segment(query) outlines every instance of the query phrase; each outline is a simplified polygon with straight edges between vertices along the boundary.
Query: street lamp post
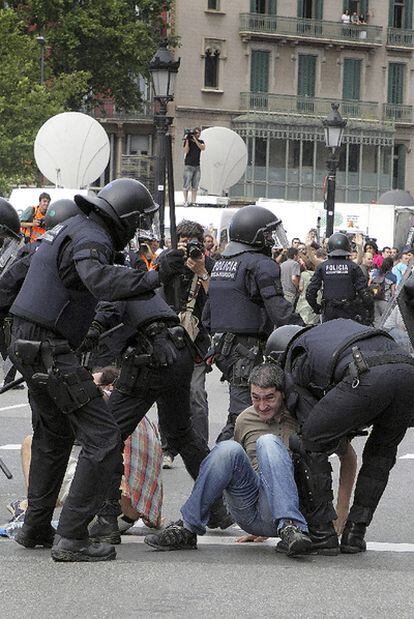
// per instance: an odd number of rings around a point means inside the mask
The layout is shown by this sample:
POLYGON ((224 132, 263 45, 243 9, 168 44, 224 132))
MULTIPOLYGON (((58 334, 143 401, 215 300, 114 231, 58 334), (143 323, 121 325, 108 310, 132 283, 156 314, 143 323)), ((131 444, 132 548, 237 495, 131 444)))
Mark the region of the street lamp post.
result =
POLYGON ((160 46, 150 62, 149 67, 152 79, 154 99, 156 105, 154 120, 157 132, 157 161, 155 178, 157 199, 160 209, 160 245, 164 248, 165 240, 165 191, 166 173, 168 177, 170 220, 170 226, 171 240, 174 248, 177 244, 175 214, 174 187, 173 180, 172 155, 172 142, 168 131, 173 119, 167 115, 167 104, 174 99, 174 92, 175 80, 180 64, 180 58, 176 61, 165 43, 160 46))
POLYGON ((334 226, 335 204, 336 172, 339 165, 339 154, 342 143, 344 129, 347 123, 341 116, 338 110, 340 104, 332 103, 331 110, 326 118, 322 122, 325 133, 325 143, 330 152, 327 164, 328 171, 326 192, 325 207, 327 212, 326 219, 326 237, 328 238, 333 234, 334 226))
POLYGON ((40 47, 40 84, 43 85, 44 81, 44 68, 45 48, 45 44, 46 42, 44 37, 39 35, 36 39, 40 47))

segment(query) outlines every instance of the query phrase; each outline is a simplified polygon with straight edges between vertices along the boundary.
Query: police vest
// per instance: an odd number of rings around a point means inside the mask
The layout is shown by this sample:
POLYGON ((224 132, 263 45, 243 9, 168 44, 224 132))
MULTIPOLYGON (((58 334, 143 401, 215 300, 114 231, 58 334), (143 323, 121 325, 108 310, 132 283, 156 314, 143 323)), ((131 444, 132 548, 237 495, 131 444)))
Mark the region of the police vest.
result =
POLYGON ((323 299, 328 302, 332 300, 354 300, 356 293, 353 282, 353 270, 356 265, 350 260, 339 258, 331 258, 321 264, 323 287, 323 299))
POLYGON ((179 324, 179 319, 177 315, 158 293, 149 292, 125 302, 125 306, 123 318, 123 322, 138 329, 156 321, 166 321, 170 325, 179 324))
POLYGON ((212 333, 229 332, 237 334, 248 334, 252 335, 267 334, 272 330, 261 297, 253 301, 249 296, 246 285, 249 271, 253 271, 258 262, 263 260, 272 261, 262 254, 251 252, 245 252, 240 254, 222 258, 216 262, 212 270, 209 291, 210 307, 211 311, 210 328, 212 333))
POLYGON ((309 368, 310 382, 309 387, 324 391, 333 386, 336 371, 340 364, 344 371, 352 358, 351 353, 352 346, 357 343, 362 352, 375 353, 392 350, 400 353, 401 350, 389 334, 380 330, 362 325, 352 320, 339 318, 308 329, 292 340, 286 353, 284 366, 287 371, 293 373, 294 379, 301 378, 294 375, 294 361, 301 353, 306 352, 306 361, 309 368))
POLYGON ((96 223, 80 214, 51 229, 43 238, 38 249, 31 259, 29 270, 22 287, 13 304, 10 311, 15 315, 50 329, 69 341, 70 345, 75 348, 80 345, 89 327, 94 316, 97 301, 83 284, 77 289, 65 287, 61 279, 58 268, 58 259, 63 243, 70 241, 73 245, 74 251, 87 249, 97 245, 103 246, 112 251, 112 243, 108 234, 96 223))

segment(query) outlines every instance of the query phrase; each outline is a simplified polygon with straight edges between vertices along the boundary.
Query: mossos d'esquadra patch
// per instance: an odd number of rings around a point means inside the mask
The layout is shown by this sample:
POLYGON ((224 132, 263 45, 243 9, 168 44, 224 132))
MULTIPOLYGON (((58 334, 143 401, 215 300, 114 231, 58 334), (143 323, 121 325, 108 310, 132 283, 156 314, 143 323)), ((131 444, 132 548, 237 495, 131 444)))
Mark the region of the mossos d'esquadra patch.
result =
POLYGON ((211 276, 211 279, 220 280, 235 280, 240 263, 236 260, 218 260, 214 266, 211 276))

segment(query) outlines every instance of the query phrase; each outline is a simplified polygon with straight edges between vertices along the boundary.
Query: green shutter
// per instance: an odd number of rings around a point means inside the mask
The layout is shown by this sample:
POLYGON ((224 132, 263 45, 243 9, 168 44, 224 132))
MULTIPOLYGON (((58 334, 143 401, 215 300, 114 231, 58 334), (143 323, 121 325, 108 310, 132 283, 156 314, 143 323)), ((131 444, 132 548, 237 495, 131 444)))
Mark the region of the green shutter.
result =
POLYGON ((393 19, 394 15, 394 0, 389 0, 389 10, 388 25, 389 27, 393 27, 394 23, 393 19))
POLYGON ((413 5, 413 0, 405 0, 404 13, 404 28, 407 29, 411 30, 412 28, 413 5))
POLYGON ((405 65, 401 63, 389 63, 388 68, 388 103, 393 104, 403 104, 404 84, 405 65))
POLYGON ((322 20, 323 18, 323 0, 315 0, 314 17, 314 18, 318 20, 322 20))
POLYGON ((297 0, 297 17, 302 18, 303 18, 304 8, 304 0, 297 0))
POLYGON ((360 100, 360 89, 361 67, 361 60, 349 58, 344 58, 343 85, 343 99, 348 100, 360 100))
POLYGON ((268 14, 271 15, 276 15, 277 13, 277 0, 269 0, 268 5, 268 14))
POLYGON ((368 12, 369 6, 369 1, 367 0, 360 0, 359 9, 360 15, 361 13, 364 17, 365 21, 367 21, 368 12))
POLYGON ((269 70, 269 57, 270 55, 268 51, 253 50, 251 57, 251 86, 250 88, 251 92, 268 92, 269 70))
POLYGON ((299 54, 298 77, 298 95, 303 96, 314 97, 315 95, 316 62, 316 56, 299 54))

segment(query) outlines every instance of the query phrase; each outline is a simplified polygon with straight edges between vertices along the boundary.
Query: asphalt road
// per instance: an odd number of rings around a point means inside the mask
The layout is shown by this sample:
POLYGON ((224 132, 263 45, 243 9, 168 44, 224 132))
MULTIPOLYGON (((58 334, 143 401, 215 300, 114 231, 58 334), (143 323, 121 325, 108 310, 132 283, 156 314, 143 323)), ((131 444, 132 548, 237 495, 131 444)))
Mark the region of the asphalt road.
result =
MULTIPOLYGON (((299 617, 412 618, 414 614, 414 493, 413 489, 414 455, 414 429, 409 431, 399 450, 399 456, 388 486, 367 536, 369 550, 364 555, 291 559, 274 552, 274 540, 261 544, 239 545, 234 540, 241 532, 233 527, 223 532, 211 531, 199 541, 199 550, 158 554, 143 544, 144 528, 135 528, 132 535, 124 536, 116 561, 102 564, 54 564, 47 549, 25 550, 9 539, 0 538, 0 617, 68 618, 135 617, 299 617)), ((9 482, 0 472, 0 523, 6 522, 9 516, 5 506, 10 500, 24 494, 18 447, 24 435, 30 432, 30 411, 25 390, 8 392, 0 397, 0 455, 12 471, 15 478, 9 482)), ((178 458, 174 469, 163 472, 165 496, 164 516, 169 520, 177 518, 180 506, 191 488, 191 481, 178 458)), ((215 438, 226 415, 227 397, 226 388, 213 372, 208 381, 210 402, 211 436, 215 438)), ((364 439, 358 439, 355 446, 360 455, 364 439)), ((334 471, 337 476, 337 461, 333 459, 334 471)))

